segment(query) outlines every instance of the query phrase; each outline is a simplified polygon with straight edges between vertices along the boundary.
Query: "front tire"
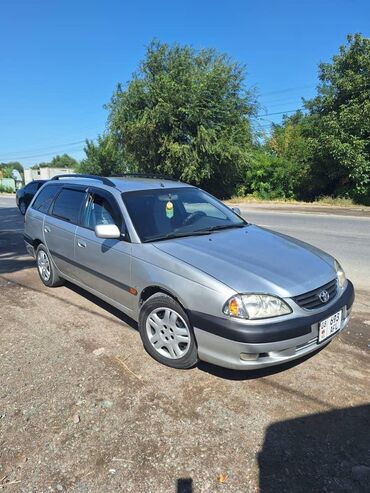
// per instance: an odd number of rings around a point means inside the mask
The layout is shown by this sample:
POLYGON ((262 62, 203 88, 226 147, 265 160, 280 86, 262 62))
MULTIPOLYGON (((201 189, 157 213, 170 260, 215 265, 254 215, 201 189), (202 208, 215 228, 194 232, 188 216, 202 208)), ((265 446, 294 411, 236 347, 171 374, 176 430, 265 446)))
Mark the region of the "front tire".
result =
POLYGON ((56 287, 62 285, 64 282, 62 278, 58 274, 47 250, 44 245, 40 244, 37 249, 36 254, 36 259, 38 272, 41 280, 45 286, 52 287, 56 287))
POLYGON ((180 369, 185 369, 193 367, 198 362, 198 356, 196 343, 193 330, 190 323, 188 316, 179 303, 169 296, 163 293, 157 293, 149 298, 142 306, 139 316, 139 330, 143 343, 145 349, 154 359, 167 366, 180 369))

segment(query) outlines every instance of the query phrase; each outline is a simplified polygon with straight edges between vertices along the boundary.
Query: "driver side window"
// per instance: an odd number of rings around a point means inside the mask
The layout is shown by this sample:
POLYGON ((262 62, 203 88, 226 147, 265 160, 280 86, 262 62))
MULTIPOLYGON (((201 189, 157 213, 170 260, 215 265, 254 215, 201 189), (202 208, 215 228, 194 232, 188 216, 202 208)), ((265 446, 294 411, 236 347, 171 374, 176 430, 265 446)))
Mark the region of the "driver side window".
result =
POLYGON ((88 202, 83 219, 83 227, 94 230, 97 225, 115 224, 121 231, 122 221, 119 212, 116 207, 113 200, 108 199, 106 196, 97 192, 89 194, 88 202))

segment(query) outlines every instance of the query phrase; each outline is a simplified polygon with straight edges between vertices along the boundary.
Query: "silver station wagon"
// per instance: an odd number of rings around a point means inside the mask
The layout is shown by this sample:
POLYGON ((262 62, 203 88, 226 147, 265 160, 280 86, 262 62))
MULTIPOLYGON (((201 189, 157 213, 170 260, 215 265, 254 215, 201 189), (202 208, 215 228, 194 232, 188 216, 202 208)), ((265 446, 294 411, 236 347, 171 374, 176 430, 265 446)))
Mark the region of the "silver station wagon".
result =
POLYGON ((248 223, 234 210, 199 188, 160 176, 129 175, 107 178, 90 175, 68 175, 57 177, 43 185, 30 204, 25 217, 25 240, 28 251, 36 258, 39 275, 45 286, 58 286, 65 280, 74 283, 114 306, 137 321, 144 348, 159 362, 175 368, 190 368, 200 360, 235 369, 254 369, 278 364, 299 358, 327 344, 347 325, 354 299, 354 289, 338 262, 325 252, 295 239, 248 223))

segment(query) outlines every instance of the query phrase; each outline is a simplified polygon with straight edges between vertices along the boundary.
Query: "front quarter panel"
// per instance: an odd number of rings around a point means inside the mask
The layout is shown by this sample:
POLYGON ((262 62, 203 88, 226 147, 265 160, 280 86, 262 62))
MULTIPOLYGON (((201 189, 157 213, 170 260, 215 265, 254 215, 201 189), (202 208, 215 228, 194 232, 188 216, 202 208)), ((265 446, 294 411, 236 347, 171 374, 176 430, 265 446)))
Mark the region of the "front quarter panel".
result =
POLYGON ((173 295, 183 306, 186 310, 197 311, 222 316, 222 309, 225 301, 233 295, 235 291, 217 280, 190 265, 171 256, 157 249, 153 245, 147 244, 132 244, 132 284, 137 290, 139 294, 136 308, 138 317, 140 295, 145 288, 152 286, 156 286, 173 295))

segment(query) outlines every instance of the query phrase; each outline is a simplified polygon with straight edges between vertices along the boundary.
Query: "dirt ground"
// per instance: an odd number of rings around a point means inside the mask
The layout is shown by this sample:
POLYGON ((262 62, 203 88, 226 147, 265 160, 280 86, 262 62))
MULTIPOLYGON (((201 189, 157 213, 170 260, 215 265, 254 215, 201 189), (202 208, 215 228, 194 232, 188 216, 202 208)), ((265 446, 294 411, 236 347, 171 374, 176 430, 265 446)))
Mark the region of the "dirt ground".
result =
MULTIPOLYGON (((0 486, 5 492, 155 492, 189 493, 194 492, 355 492, 370 491, 370 364, 366 341, 370 322, 370 303, 367 293, 359 293, 349 330, 320 352, 295 364, 270 370, 250 373, 231 371, 204 364, 187 371, 170 369, 157 363, 144 352, 134 322, 99 300, 72 285, 51 289, 45 288, 39 279, 32 260, 24 255, 21 231, 15 228, 12 234, 0 234, 0 486)), ((1 217, 9 232, 14 225, 9 214, 1 217)))

